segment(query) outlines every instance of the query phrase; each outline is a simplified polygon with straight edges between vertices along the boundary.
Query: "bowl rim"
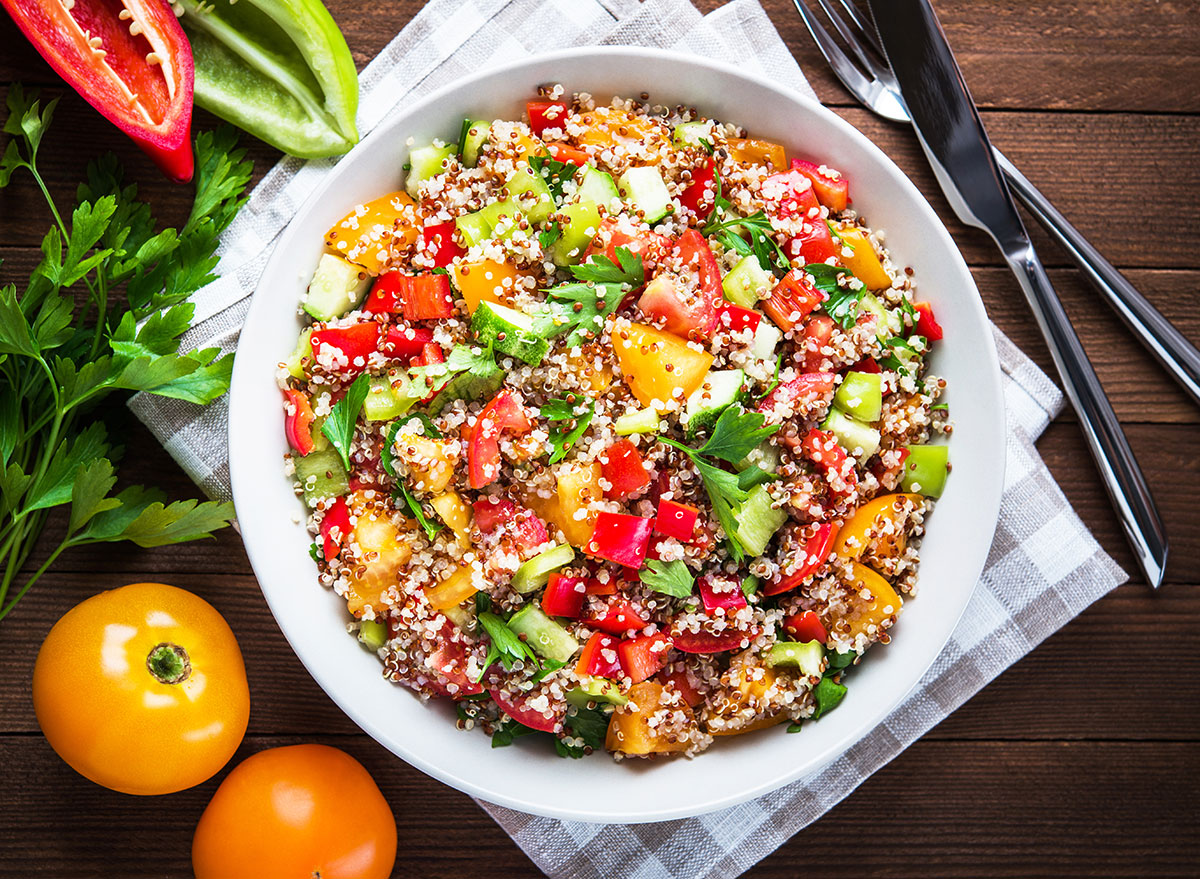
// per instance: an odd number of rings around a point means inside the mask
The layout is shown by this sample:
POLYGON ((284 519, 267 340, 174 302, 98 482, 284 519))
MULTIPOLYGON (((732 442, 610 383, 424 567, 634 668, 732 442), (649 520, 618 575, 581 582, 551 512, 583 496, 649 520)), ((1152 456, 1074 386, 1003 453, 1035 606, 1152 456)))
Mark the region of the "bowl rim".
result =
MULTIPOLYGON (((546 805, 508 790, 492 789, 485 779, 476 780, 423 757, 362 713, 339 688, 336 676, 326 673, 306 644, 298 643, 280 621, 279 596, 265 586, 262 573, 270 571, 269 549, 252 541, 253 522, 246 522, 242 529, 244 546, 265 599, 283 635, 312 678, 345 715, 383 747, 426 774, 470 796, 525 813, 573 821, 609 823, 643 823, 692 817, 740 804, 816 774, 880 726, 913 691, 945 648, 974 594, 988 555, 986 547, 968 567, 970 588, 964 588, 961 605, 946 638, 907 687, 876 701, 849 737, 825 750, 801 771, 789 770, 775 778, 726 796, 689 807, 651 808, 619 816, 576 808, 546 805)), ((923 213, 921 224, 939 237, 971 285, 961 292, 975 318, 987 328, 989 321, 979 291, 952 236, 909 176, 861 131, 814 99, 776 84, 766 77, 722 61, 673 50, 633 46, 590 46, 539 53, 485 68, 441 86, 413 103, 387 112, 368 135, 328 171, 277 237, 261 277, 284 271, 287 253, 299 221, 336 186, 344 168, 352 165, 357 155, 391 132, 395 116, 418 117, 449 94, 484 80, 514 74, 524 67, 591 57, 602 59, 651 59, 705 68, 716 75, 743 80, 796 103, 858 142, 872 160, 887 169, 923 213)), ((990 547, 998 521, 1004 478, 1005 417, 1000 365, 992 333, 986 332, 980 362, 985 365, 972 378, 988 386, 991 397, 999 403, 999 417, 994 419, 1000 453, 985 493, 977 498, 990 547)), ((262 378, 246 366, 248 359, 235 356, 229 401, 228 444, 231 485, 236 509, 251 510, 254 500, 236 450, 240 439, 254 441, 252 421, 237 404, 241 389, 262 378)), ((260 313, 269 309, 267 297, 252 296, 243 327, 254 325, 260 313)))

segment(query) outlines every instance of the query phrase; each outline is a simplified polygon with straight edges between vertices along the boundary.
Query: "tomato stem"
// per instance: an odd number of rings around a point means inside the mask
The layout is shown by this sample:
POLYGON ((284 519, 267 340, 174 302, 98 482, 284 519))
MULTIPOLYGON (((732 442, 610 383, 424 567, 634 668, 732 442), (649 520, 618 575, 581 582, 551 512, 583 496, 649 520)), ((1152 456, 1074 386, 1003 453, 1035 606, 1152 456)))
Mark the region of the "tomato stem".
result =
POLYGON ((161 683, 168 684, 176 684, 181 683, 189 677, 191 672, 190 660, 186 650, 180 646, 166 642, 162 642, 151 649, 147 659, 147 666, 152 676, 161 683))

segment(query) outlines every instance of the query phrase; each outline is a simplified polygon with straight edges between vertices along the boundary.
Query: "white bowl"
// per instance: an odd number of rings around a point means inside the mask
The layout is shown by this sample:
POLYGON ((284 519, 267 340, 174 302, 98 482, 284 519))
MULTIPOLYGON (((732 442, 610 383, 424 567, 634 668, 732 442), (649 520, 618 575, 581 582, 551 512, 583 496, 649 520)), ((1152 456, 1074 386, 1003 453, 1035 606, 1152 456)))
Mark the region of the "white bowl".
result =
POLYGON ((737 804, 780 787, 837 757, 884 719, 923 675, 948 640, 974 589, 991 542, 999 508, 1004 464, 1004 417, 998 364, 989 324, 970 274, 948 233, 913 184, 869 139, 821 105, 721 63, 657 50, 608 47, 552 53, 471 76, 393 114, 334 168, 284 232, 258 286, 242 335, 234 369, 229 421, 233 491, 246 549, 270 608, 299 658, 323 689, 361 728, 405 761, 465 793, 518 810, 560 818, 601 822, 645 822, 685 817, 737 804), (305 528, 296 521, 301 506, 281 468, 286 446, 276 368, 293 349, 299 329, 296 307, 320 255, 323 233, 353 205, 399 187, 409 144, 456 136, 463 117, 521 118, 525 102, 545 82, 592 93, 600 100, 649 92, 653 103, 694 105, 708 116, 746 126, 754 136, 783 143, 791 154, 823 160, 849 175, 854 203, 873 227, 884 230, 896 261, 914 267, 921 297, 932 302, 946 333, 932 357, 932 370, 948 379, 953 422, 952 477, 930 521, 923 547, 919 596, 906 604, 890 646, 873 648, 849 681, 849 695, 836 711, 790 736, 779 727, 721 741, 695 759, 615 762, 603 754, 580 760, 560 759, 544 740, 526 740, 496 752, 482 732, 458 732, 450 704, 422 703, 408 690, 383 680, 379 660, 346 634, 344 601, 317 583, 305 528))

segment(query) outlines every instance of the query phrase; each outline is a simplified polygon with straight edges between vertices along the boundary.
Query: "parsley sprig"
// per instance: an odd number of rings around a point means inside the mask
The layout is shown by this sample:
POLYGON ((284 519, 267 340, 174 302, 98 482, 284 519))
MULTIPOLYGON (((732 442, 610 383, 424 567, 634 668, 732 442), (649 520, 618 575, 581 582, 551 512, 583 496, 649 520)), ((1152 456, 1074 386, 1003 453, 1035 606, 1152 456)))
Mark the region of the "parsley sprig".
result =
POLYGON ((577 280, 601 284, 621 284, 639 288, 645 281, 643 258, 622 245, 615 249, 617 263, 605 254, 595 254, 586 263, 569 267, 572 274, 577 280))
POLYGON ((351 384, 344 395, 331 409, 330 413, 321 426, 321 430, 338 453, 346 469, 350 470, 349 453, 355 431, 358 416, 369 391, 370 379, 368 373, 362 373, 351 384))
POLYGON ((568 347, 581 346, 597 338, 603 331, 607 318, 617 310, 628 290, 644 283, 644 267, 642 258, 624 247, 616 247, 617 262, 602 254, 595 255, 585 264, 571 267, 571 272, 580 282, 560 285, 549 290, 544 308, 534 323, 534 332, 546 338, 553 338, 566 334, 568 347))
POLYGON ((812 278, 814 287, 827 295, 823 307, 827 314, 845 330, 853 327, 859 314, 861 301, 866 291, 860 283, 856 288, 850 283, 842 284, 843 278, 851 280, 855 277, 845 268, 824 263, 812 263, 804 266, 804 271, 812 278))
POLYGON ((666 562, 650 559, 639 573, 639 578, 644 585, 651 590, 677 598, 682 598, 692 594, 695 579, 687 565, 681 560, 666 562))
POLYGON ((441 531, 441 525, 428 519, 425 514, 421 504, 403 483, 399 483, 394 495, 398 501, 401 501, 424 532, 430 541, 441 531))
POLYGON ((704 236, 717 239, 726 249, 731 249, 744 256, 754 254, 763 270, 786 272, 790 269, 790 261, 774 237, 774 230, 767 215, 761 210, 747 217, 740 217, 734 213, 732 204, 722 193, 723 184, 720 175, 715 174, 714 207, 701 231, 704 236), (750 236, 749 243, 742 236, 743 231, 750 236))
POLYGON ((571 395, 574 399, 551 399, 539 409, 541 417, 555 423, 562 422, 563 427, 555 427, 550 430, 548 440, 551 450, 549 463, 554 464, 562 461, 586 431, 594 415, 595 409, 594 401, 571 395))

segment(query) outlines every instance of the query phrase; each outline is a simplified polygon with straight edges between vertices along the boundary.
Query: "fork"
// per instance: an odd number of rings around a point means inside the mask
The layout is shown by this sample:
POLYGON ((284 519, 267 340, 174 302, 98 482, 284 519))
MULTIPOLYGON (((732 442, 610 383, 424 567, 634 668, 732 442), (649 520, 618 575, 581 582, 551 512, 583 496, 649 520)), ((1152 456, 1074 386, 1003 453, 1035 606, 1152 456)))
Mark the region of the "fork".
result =
MULTIPOLYGON (((1196 403, 1200 406, 1200 352, 1078 231, 999 149, 993 147, 994 156, 1012 191, 1059 244, 1063 246, 1074 263, 1141 342, 1196 403)), ((838 78, 859 101, 876 114, 895 122, 911 123, 896 80, 888 64, 873 25, 851 0, 836 0, 837 10, 834 0, 816 1, 854 57, 848 55, 803 0, 792 0, 811 35, 838 78)))

